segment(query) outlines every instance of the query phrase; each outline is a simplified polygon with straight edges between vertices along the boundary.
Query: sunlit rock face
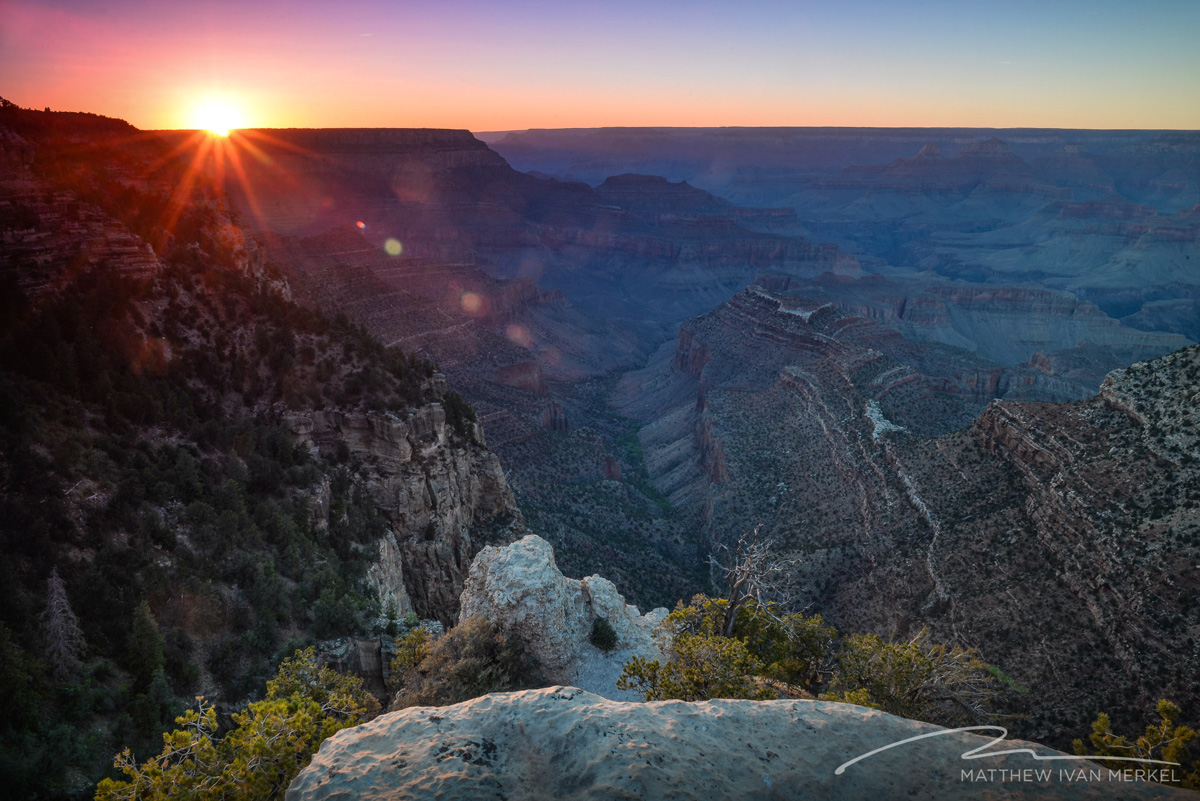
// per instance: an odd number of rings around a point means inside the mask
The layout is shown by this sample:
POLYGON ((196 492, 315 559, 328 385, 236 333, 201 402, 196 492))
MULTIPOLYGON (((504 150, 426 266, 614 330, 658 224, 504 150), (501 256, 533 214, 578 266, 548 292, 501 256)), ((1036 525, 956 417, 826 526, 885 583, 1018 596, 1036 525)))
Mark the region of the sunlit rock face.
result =
MULTIPOLYGON (((1189 793, 1146 782, 1115 782, 1091 763, 1073 761, 1041 762, 1023 754, 962 760, 963 753, 986 746, 990 738, 955 732, 901 745, 847 766, 840 774, 835 771, 846 762, 898 741, 946 730, 862 707, 818 701, 740 701, 617 703, 569 686, 486 696, 447 708, 410 708, 333 735, 286 792, 288 801, 414 798, 463 799, 704 799, 995 799, 1189 798, 1189 793), (1059 769, 1075 774, 1082 767, 1097 770, 1097 781, 1071 781, 1059 769), (979 770, 992 771, 990 779, 977 779, 979 770)), ((1040 754, 1062 755, 1040 746, 1018 741, 1005 743, 1002 749, 1032 747, 1040 754)))
POLYGON ((500 628, 523 641, 540 662, 543 673, 552 681, 572 681, 608 697, 632 698, 616 689, 615 684, 624 663, 633 655, 660 660, 663 654, 654 639, 655 629, 668 612, 661 608, 642 615, 635 606, 628 605, 610 581, 597 575, 578 580, 565 578, 556 565, 552 546, 540 537, 530 535, 505 547, 484 547, 473 561, 461 599, 460 621, 478 614, 498 624, 500 628), (618 636, 617 648, 606 655, 588 641, 595 619, 606 618, 618 636))

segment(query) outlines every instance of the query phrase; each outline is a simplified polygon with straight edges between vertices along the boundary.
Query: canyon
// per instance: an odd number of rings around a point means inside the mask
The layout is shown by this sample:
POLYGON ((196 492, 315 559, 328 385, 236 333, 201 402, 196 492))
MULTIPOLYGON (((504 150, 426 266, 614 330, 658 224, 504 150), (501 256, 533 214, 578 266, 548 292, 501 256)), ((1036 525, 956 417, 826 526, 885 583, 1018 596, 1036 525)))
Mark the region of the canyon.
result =
POLYGON ((1194 719, 1200 694, 1196 681, 1200 482, 1197 238, 1197 150, 1193 135, 1151 132, 727 129, 472 133, 447 130, 243 130, 221 139, 194 132, 144 132, 105 117, 5 109, 0 118, 0 271, 4 287, 4 502, 34 535, 8 530, 18 591, 2 610, 19 643, 36 642, 30 613, 52 566, 67 579, 115 686, 135 595, 166 633, 165 680, 228 703, 252 695, 275 648, 321 633, 327 660, 364 675, 383 698, 392 632, 408 617, 446 628, 471 613, 503 620, 533 643, 558 682, 611 684, 619 664, 574 647, 593 616, 614 619, 626 652, 655 655, 652 628, 677 601, 716 590, 710 555, 754 527, 793 565, 786 589, 794 607, 820 613, 840 629, 906 639, 925 629, 937 640, 978 649, 1008 687, 1003 701, 1019 735, 1064 748, 1104 709, 1124 728, 1166 695, 1194 719))
POLYGON ((693 129, 586 129, 481 133, 481 137, 520 169, 595 183, 620 172, 645 172, 682 180, 740 205, 792 208, 809 236, 838 244, 872 273, 935 271, 939 276, 985 283, 1033 282, 1096 303, 1106 314, 1147 330, 1167 330, 1196 340, 1198 275, 1193 257, 1198 235, 1196 206, 1200 201, 1200 138, 1195 132, 1115 131, 1028 129, 697 128, 693 129))
POLYGON ((1123 440, 1137 435, 1109 405, 1090 406, 1110 372, 1189 346, 1190 261, 1198 230, 1188 226, 1195 159, 1187 136, 1138 132, 1057 132, 1040 137, 1003 132, 887 131, 829 139, 832 157, 799 134, 769 145, 761 132, 731 132, 716 145, 699 132, 520 133, 486 138, 534 172, 522 175, 465 132, 374 133, 262 131, 244 134, 280 160, 250 167, 245 185, 226 184, 305 300, 363 322, 382 341, 416 347, 442 364, 450 380, 474 404, 530 529, 550 540, 567 575, 602 572, 639 606, 668 606, 708 583, 706 555, 755 525, 798 561, 792 594, 845 629, 906 636, 925 627, 944 640, 977 647, 1029 694, 1011 693, 1031 736, 1049 741, 1085 726, 1095 707, 1133 716, 1167 686, 1190 708, 1197 696, 1185 673, 1196 633, 1182 626, 1190 590, 1186 579, 1151 617, 1136 611, 1165 592, 1150 575, 1185 576, 1193 527, 1188 466, 1167 470, 1137 451, 1086 469, 1079 465, 1101 455, 1079 446, 1067 466, 1038 465, 1022 439, 1123 440), (1089 434, 1013 434, 1030 419, 1024 409, 1065 402, 1084 405, 1053 424, 1075 432, 1079 415, 1096 422, 1089 434), (1130 529, 1157 566, 1135 564, 1095 543, 1120 525, 1130 529), (1059 488, 1076 469, 1107 474, 1104 492, 1059 488), (1177 171, 1183 184, 1167 196, 1130 172, 1131 158, 1144 175, 1177 171), (1152 525, 1131 511, 1150 504, 1148 492, 1179 519, 1152 525), (684 162, 703 153, 736 159, 725 174, 684 162), (320 182, 320 191, 270 180, 274 169, 320 182), (573 172, 563 153, 571 155, 609 173, 573 172), (1170 308, 1178 325, 1149 323, 1151 315, 1170 308), (284 202, 308 207, 308 216, 271 211, 284 202), (985 601, 999 593, 1013 606, 989 613, 985 601), (982 570, 1012 559, 1003 579, 982 570), (1033 583, 1028 596, 1013 586, 1018 575, 1033 583), (1095 677, 1094 687, 1078 685, 1079 669, 1095 677), (924 136, 914 158, 900 151, 924 136), (1086 652, 1084 641, 1113 644, 1086 652))
POLYGON ((1032 368, 986 372, 832 306, 752 287, 715 311, 685 324, 674 347, 665 346, 644 369, 626 374, 614 398, 621 411, 645 422, 642 432, 653 485, 714 544, 727 543, 752 522, 792 563, 793 603, 818 610, 841 629, 887 632, 900 639, 926 628, 942 639, 972 645, 1022 689, 1009 700, 1026 711, 1027 736, 1053 743, 1055 731, 1081 730, 1089 703, 1127 715, 1166 691, 1191 700, 1200 688, 1191 672, 1198 633, 1194 617, 1200 497, 1193 408, 1200 385, 1200 349, 1195 346, 1109 374, 1096 395, 1061 404, 1040 400, 1059 391, 1065 401, 1074 389, 1032 368))

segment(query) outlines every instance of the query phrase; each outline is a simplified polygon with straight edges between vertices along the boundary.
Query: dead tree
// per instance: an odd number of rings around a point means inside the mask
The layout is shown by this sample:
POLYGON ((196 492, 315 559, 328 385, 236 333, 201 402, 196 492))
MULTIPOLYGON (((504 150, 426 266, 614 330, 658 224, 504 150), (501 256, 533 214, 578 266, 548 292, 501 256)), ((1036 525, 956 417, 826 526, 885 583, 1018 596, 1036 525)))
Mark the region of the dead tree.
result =
POLYGON ((54 567, 47 581, 47 604, 39 619, 40 627, 45 643, 45 651, 56 679, 65 680, 78 671, 81 666, 81 655, 85 652, 86 644, 76 616, 71 608, 63 581, 54 567))
POLYGON ((732 637, 738 612, 749 601, 753 599, 764 613, 775 616, 772 610, 786 606, 790 596, 786 586, 790 569, 797 561, 779 557, 775 552, 773 540, 760 540, 760 527, 742 534, 733 548, 723 543, 716 544, 708 562, 713 570, 724 578, 727 599, 721 631, 723 637, 732 637))

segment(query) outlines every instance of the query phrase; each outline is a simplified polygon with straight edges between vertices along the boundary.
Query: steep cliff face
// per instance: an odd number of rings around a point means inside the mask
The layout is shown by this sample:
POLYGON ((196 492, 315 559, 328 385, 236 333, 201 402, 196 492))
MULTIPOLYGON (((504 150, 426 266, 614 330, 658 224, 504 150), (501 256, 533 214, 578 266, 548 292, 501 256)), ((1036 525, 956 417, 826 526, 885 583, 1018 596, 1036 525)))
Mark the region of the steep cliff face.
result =
MULTIPOLYGON (((366 466, 365 487, 392 529, 380 544, 380 560, 369 577, 383 600, 392 599, 400 615, 409 611, 450 624, 457 616, 459 596, 472 558, 479 547, 471 532, 492 522, 509 521, 519 527, 519 514, 497 457, 482 447, 455 445, 448 434, 445 411, 439 403, 416 408, 403 419, 384 413, 353 414, 321 411, 288 415, 286 422, 298 441, 333 456, 341 445, 362 458, 366 466)), ((471 437, 482 443, 482 429, 476 423, 471 437)))
POLYGON ((103 209, 32 170, 38 148, 12 130, 0 125, 0 246, 7 257, 0 274, 28 295, 35 296, 60 290, 76 278, 79 272, 97 268, 131 278, 150 277, 162 268, 162 261, 149 243, 103 209))
POLYGON ((560 434, 568 434, 571 428, 569 418, 562 405, 556 402, 552 402, 544 411, 541 418, 541 423, 542 427, 560 434))
POLYGON ((573 687, 488 695, 444 709, 416 708, 385 715, 332 736, 286 791, 288 801, 425 796, 464 800, 491 797, 511 799, 673 798, 688 801, 715 799, 783 799, 796 797, 858 799, 913 797, 925 799, 1022 799, 1188 799, 1190 792, 1147 782, 1129 782, 1097 770, 1095 782, 1065 778, 1054 765, 1091 765, 1034 761, 1023 749, 1050 759, 1068 757, 1024 741, 1005 742, 988 756, 988 737, 947 730, 858 706, 816 701, 737 701, 626 703, 608 701, 573 687), (1022 780, 973 780, 978 768, 987 776, 1021 776, 1022 780), (906 744, 851 764, 844 763, 899 743, 906 744), (963 762, 963 754, 977 752, 978 763, 963 762))

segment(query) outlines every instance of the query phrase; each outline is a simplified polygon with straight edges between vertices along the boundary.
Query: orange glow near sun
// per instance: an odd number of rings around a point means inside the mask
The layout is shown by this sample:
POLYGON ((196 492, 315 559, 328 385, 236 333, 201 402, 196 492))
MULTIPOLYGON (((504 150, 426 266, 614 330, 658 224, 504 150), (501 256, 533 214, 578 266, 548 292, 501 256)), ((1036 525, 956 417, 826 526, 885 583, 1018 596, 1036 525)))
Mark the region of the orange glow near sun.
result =
POLYGON ((235 103, 223 98, 209 98, 197 103, 193 108, 189 118, 191 123, 195 127, 223 137, 228 136, 230 131, 238 128, 245 127, 245 117, 242 111, 235 103))

